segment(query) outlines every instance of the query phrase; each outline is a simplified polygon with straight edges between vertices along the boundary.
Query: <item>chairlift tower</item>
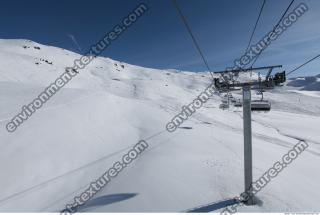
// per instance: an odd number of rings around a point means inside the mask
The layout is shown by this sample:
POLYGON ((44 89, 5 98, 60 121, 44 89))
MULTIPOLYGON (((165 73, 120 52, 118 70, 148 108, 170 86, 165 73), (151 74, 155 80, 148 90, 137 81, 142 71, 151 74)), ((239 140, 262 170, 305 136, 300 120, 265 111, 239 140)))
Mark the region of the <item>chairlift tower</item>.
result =
POLYGON ((261 89, 259 90, 271 89, 275 86, 279 85, 287 80, 286 79, 285 72, 277 73, 273 76, 271 76, 272 70, 275 68, 282 68, 281 64, 276 66, 272 66, 253 68, 232 70, 230 71, 220 71, 214 73, 220 74, 231 73, 236 75, 236 77, 239 73, 250 72, 260 70, 264 70, 268 69, 268 73, 263 81, 260 77, 258 81, 249 81, 242 83, 238 82, 237 84, 234 80, 221 80, 217 77, 214 81, 215 87, 219 90, 227 92, 232 91, 238 90, 242 90, 243 105, 243 125, 244 147, 244 191, 249 198, 244 201, 245 204, 250 205, 255 204, 254 197, 252 190, 252 138, 251 115, 252 110, 251 105, 251 90, 254 89, 261 89))
POLYGON ((245 190, 248 194, 249 198, 247 202, 248 205, 252 205, 254 204, 252 191, 250 190, 252 183, 252 137, 251 116, 251 86, 249 85, 247 86, 243 86, 243 93, 242 91, 243 97, 243 120, 244 152, 244 177, 245 190))

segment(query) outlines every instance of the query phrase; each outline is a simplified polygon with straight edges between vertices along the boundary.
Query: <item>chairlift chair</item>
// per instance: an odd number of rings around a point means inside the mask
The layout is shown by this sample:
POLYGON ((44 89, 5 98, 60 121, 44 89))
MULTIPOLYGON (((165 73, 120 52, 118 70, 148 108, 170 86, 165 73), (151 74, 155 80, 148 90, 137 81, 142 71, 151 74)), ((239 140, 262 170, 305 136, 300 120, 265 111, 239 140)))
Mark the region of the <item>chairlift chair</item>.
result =
POLYGON ((267 100, 252 100, 251 103, 251 110, 254 111, 270 111, 271 109, 271 103, 267 100))
MULTIPOLYGON (((259 88, 260 88, 258 92, 261 94, 261 99, 259 100, 252 100, 251 103, 251 111, 270 111, 271 109, 271 104, 268 100, 264 100, 263 91, 264 93, 264 87, 266 86, 262 86, 260 83, 259 88)), ((272 83, 271 85, 273 85, 273 80, 274 79, 270 78, 268 79, 272 81, 271 82, 269 81, 266 83, 272 83)))
POLYGON ((227 104, 229 102, 227 101, 229 100, 225 99, 220 100, 223 102, 221 103, 227 104))
POLYGON ((236 99, 236 103, 235 101, 234 107, 242 107, 242 103, 240 99, 238 99, 237 101, 236 99))
POLYGON ((226 103, 223 103, 219 105, 219 108, 223 110, 226 109, 230 108, 228 107, 230 106, 226 103))

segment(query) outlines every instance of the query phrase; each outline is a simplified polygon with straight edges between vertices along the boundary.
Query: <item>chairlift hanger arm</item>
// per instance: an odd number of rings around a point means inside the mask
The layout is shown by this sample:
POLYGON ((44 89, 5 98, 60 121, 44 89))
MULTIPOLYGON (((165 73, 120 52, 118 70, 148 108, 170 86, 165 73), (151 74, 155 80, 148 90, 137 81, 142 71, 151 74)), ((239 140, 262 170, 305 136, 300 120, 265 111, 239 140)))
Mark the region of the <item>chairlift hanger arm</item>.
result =
POLYGON ((269 78, 272 72, 273 68, 269 68, 268 72, 266 76, 266 79, 269 78))

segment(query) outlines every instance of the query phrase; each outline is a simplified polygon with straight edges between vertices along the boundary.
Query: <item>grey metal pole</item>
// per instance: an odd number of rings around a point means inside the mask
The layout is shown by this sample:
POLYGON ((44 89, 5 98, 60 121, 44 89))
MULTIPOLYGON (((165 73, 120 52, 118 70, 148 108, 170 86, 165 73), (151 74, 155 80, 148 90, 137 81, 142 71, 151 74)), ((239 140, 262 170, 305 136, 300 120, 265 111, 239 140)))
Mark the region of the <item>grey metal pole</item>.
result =
POLYGON ((253 205, 254 203, 254 198, 251 185, 252 185, 252 138, 251 117, 251 87, 249 86, 244 86, 243 89, 243 120, 244 142, 244 177, 245 191, 249 198, 245 203, 248 205, 253 205))

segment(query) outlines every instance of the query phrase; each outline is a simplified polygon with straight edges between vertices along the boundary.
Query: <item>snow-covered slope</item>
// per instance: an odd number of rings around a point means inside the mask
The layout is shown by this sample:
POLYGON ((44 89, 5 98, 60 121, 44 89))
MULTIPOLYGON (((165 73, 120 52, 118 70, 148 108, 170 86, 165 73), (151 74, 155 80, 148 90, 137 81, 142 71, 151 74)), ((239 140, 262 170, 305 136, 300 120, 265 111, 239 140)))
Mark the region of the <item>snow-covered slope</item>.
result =
MULTIPOLYGON (((0 40, 0 147, 0 168, 2 173, 0 179, 0 211, 57 211, 63 209, 66 203, 71 203, 74 196, 82 192, 90 182, 101 176, 114 162, 119 160, 128 148, 142 139, 146 139, 150 146, 139 158, 116 177, 100 192, 94 198, 107 197, 113 194, 136 194, 131 198, 113 203, 103 202, 83 211, 135 212, 152 211, 183 211, 205 204, 236 196, 243 191, 243 153, 241 109, 233 108, 225 112, 219 109, 220 99, 216 94, 183 125, 192 129, 179 129, 172 134, 165 130, 166 123, 180 112, 182 106, 190 103, 210 82, 210 74, 159 70, 140 67, 100 57, 95 60, 13 133, 7 132, 5 128, 6 123, 60 75, 79 55, 69 51, 24 40, 0 40), (106 158, 87 167, 43 184, 41 183, 72 170, 85 165, 102 157, 106 158), (17 195, 11 195, 39 184, 42 185, 17 195)), ((257 195, 263 204, 250 207, 242 207, 241 211, 319 211, 320 187, 320 175, 319 171, 320 157, 320 136, 318 130, 320 123, 320 96, 309 94, 302 94, 285 88, 264 94, 272 101, 273 109, 270 113, 253 113, 253 151, 254 179, 258 178, 285 153, 298 142, 297 137, 308 142, 309 148, 262 191, 257 195)))

